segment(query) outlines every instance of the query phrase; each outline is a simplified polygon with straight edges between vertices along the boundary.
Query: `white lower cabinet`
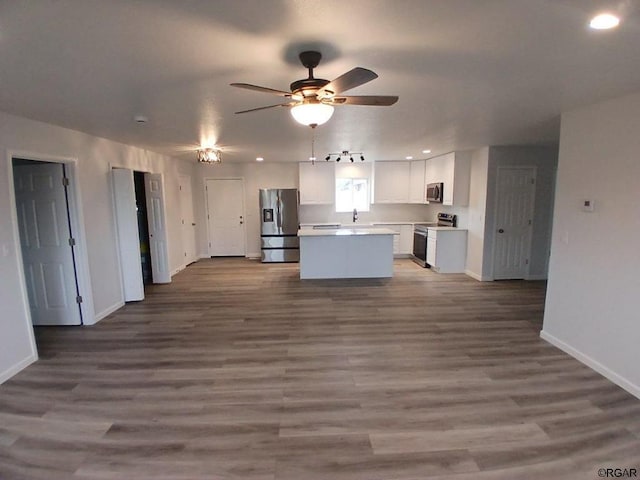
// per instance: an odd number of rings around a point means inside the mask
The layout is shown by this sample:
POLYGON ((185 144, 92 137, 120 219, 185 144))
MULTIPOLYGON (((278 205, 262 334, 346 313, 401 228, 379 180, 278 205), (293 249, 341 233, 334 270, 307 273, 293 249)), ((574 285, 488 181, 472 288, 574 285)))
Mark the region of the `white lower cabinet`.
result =
POLYGON ((393 240, 393 247, 394 255, 399 256, 407 256, 411 254, 413 250, 413 224, 398 224, 374 223, 373 226, 387 228, 392 230, 396 233, 393 240))
POLYGON ((464 273, 466 261, 467 235, 467 230, 461 229, 441 229, 436 228, 428 228, 427 247, 427 262, 434 271, 441 273, 464 273))
POLYGON ((427 244, 426 261, 431 267, 435 269, 436 261, 436 249, 437 245, 436 242, 436 238, 432 238, 428 237, 427 240, 427 244))

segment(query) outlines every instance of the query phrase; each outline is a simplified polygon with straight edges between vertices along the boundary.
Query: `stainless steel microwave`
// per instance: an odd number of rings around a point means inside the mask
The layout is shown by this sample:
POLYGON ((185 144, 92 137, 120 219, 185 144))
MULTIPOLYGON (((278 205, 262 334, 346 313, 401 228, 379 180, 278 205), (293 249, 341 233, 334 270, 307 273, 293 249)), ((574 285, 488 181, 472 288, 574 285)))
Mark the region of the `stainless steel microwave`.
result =
POLYGON ((439 203, 443 203, 443 183, 431 183, 427 185, 426 194, 426 199, 428 202, 439 203))

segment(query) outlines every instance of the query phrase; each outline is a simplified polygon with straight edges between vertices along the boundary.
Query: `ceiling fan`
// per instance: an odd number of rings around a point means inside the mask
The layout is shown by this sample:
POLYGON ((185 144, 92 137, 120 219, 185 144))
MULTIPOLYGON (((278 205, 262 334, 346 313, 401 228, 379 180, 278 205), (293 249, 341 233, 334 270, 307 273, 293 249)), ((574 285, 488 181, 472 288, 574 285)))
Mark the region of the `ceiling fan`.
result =
POLYGON ((316 51, 306 51, 299 54, 300 61, 304 67, 308 69, 308 78, 297 80, 290 84, 290 92, 244 83, 231 83, 231 86, 273 94, 291 100, 287 102, 235 112, 237 114, 252 112, 277 107, 290 107, 292 115, 299 123, 315 128, 329 120, 333 113, 333 107, 339 105, 389 106, 398 102, 398 96, 346 96, 340 95, 345 91, 357 87, 375 79, 379 76, 374 72, 365 68, 357 67, 331 81, 314 77, 313 69, 317 67, 322 57, 321 53, 316 51))

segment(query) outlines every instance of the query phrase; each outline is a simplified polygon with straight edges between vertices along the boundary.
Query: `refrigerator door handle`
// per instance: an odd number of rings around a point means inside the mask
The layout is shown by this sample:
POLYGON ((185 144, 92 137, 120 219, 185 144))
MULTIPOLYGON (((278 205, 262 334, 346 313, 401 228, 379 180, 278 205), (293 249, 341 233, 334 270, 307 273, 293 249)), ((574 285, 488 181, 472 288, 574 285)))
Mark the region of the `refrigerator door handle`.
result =
POLYGON ((281 200, 279 196, 278 197, 276 203, 277 208, 276 217, 276 226, 278 230, 278 233, 282 234, 282 223, 281 204, 281 200))

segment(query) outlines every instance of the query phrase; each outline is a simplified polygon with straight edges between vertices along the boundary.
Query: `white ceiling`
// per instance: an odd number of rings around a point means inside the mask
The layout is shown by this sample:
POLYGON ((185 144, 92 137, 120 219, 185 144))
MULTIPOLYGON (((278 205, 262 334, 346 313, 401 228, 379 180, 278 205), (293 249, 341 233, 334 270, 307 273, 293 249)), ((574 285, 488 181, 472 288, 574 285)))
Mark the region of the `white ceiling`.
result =
POLYGON ((368 159, 425 158, 421 151, 429 147, 435 154, 487 145, 553 143, 558 141, 560 112, 640 89, 640 2, 636 0, 352 0, 7 0, 0 2, 0 110, 191 160, 198 145, 215 142, 223 148, 225 161, 252 161, 259 155, 270 161, 303 161, 311 154, 311 129, 296 124, 284 107, 235 116, 234 111, 279 103, 280 97, 229 87, 230 82, 245 82, 286 90, 291 82, 307 76, 296 56, 300 51, 317 48, 325 55, 315 75, 330 80, 358 65, 376 71, 380 78, 348 92, 353 95, 400 95, 398 103, 390 107, 338 106, 332 120, 316 129, 316 155, 344 150, 363 151, 368 159), (596 32, 585 27, 593 13, 609 8, 624 17, 617 31, 596 32), (137 125, 132 117, 146 115, 149 123, 137 125))

